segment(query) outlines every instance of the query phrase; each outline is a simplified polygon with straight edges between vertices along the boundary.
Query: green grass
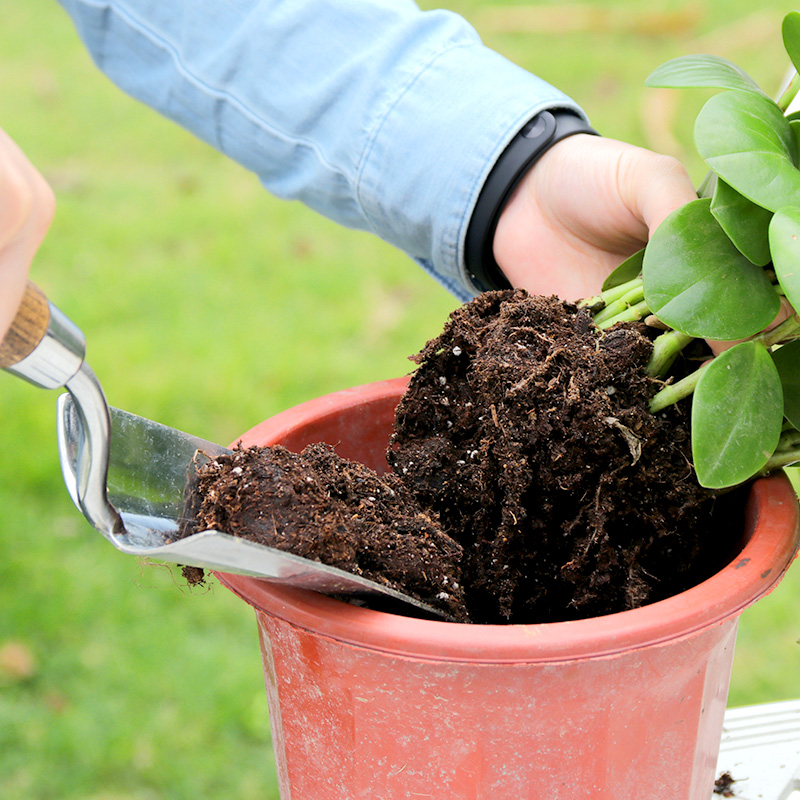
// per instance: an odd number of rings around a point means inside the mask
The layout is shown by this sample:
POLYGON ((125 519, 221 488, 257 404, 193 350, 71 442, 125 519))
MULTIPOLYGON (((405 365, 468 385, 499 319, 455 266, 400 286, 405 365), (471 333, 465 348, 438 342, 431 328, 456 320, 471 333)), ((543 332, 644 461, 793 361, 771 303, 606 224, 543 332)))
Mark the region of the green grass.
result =
MULTIPOLYGON (((407 372, 407 357, 435 332, 456 302, 400 253, 367 235, 341 229, 304 208, 268 197, 254 177, 116 90, 95 70, 64 15, 52 0, 4 4, 0 31, 0 121, 52 182, 58 197, 57 218, 33 270, 33 277, 86 333, 90 361, 112 404, 223 443, 286 406, 338 389, 407 372)), ((55 396, 0 374, 0 429, 3 439, 0 487, 0 796, 7 800, 136 800, 220 797, 277 798, 255 624, 250 610, 218 585, 207 591, 188 590, 164 567, 142 564, 118 553, 85 524, 71 505, 60 479, 54 432, 55 396)), ((583 104, 602 132, 654 148, 668 131, 698 181, 703 169, 685 153, 690 134, 679 115, 692 112, 699 98, 679 95, 675 111, 642 88, 644 76, 664 59, 716 42, 715 52, 739 61, 767 86, 778 83, 785 67, 775 46, 779 19, 791 7, 778 3, 670 2, 595 2, 588 6, 621 13, 612 27, 558 3, 512 3, 535 28, 540 10, 550 12, 543 30, 510 33, 494 30, 499 13, 492 4, 462 1, 449 4, 476 24, 490 45, 568 91, 583 104)), ((775 593, 744 615, 730 702, 740 704, 798 696, 800 570, 794 570, 775 593)))

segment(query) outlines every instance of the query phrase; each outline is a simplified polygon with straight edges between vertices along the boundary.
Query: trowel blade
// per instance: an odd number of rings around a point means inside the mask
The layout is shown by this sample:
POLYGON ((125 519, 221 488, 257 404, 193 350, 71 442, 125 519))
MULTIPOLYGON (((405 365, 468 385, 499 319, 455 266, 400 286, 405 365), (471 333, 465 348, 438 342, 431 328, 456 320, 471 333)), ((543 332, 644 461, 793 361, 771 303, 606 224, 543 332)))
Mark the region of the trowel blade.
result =
MULTIPOLYGON (((231 451, 222 446, 110 406, 111 436, 107 484, 108 498, 123 519, 126 532, 106 536, 117 549, 128 554, 212 570, 249 575, 327 594, 366 596, 380 595, 407 604, 436 617, 447 617, 442 612, 381 584, 324 564, 214 530, 207 530, 175 541, 184 507, 184 494, 190 473, 199 454, 212 458, 231 451)), ((78 508, 74 478, 84 437, 83 426, 70 394, 59 397, 59 447, 67 487, 78 508)))

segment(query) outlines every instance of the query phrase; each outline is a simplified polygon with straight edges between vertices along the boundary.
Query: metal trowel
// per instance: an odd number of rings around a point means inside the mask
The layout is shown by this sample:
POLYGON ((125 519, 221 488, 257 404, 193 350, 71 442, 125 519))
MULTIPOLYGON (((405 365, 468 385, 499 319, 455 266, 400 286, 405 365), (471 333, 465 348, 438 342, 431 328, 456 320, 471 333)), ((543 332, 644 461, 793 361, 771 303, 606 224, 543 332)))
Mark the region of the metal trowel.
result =
POLYGON ((73 502, 95 529, 119 550, 132 555, 208 569, 254 576, 331 595, 378 596, 409 605, 434 617, 446 617, 443 612, 395 590, 340 569, 210 529, 173 541, 184 509, 184 491, 198 450, 211 458, 230 451, 221 446, 107 405, 102 387, 85 360, 85 339, 81 331, 30 282, 20 309, 0 347, 0 367, 44 389, 66 388, 57 403, 57 426, 59 455, 65 483, 73 502))

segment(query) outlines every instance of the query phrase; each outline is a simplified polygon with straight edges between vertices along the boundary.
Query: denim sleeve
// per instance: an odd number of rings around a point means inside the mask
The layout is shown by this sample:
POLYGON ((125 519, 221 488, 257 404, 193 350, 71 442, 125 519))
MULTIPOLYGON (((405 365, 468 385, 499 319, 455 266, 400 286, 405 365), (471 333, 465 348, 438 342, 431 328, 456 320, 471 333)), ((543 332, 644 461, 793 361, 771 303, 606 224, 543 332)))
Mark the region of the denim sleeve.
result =
POLYGON ((279 197, 297 199, 342 225, 370 231, 403 250, 462 301, 477 293, 464 268, 463 250, 467 224, 481 187, 495 160, 520 128, 539 110, 553 107, 579 109, 566 95, 482 45, 476 32, 461 17, 446 11, 423 12, 408 0, 61 0, 98 67, 126 92, 160 112, 257 174, 267 189, 279 197))

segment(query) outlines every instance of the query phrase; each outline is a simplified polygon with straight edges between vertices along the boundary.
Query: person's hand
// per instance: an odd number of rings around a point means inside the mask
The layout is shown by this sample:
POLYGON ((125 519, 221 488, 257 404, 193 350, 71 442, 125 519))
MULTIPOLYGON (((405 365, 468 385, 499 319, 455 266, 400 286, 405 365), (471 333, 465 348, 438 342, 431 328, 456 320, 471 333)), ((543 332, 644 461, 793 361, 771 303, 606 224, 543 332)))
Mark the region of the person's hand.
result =
POLYGON ((0 341, 6 333, 16 313, 24 293, 30 264, 49 227, 54 212, 55 202, 53 192, 41 174, 36 170, 12 139, 0 128, 0 341))
MULTIPOLYGON (((627 257, 643 247, 654 230, 671 212, 698 197, 686 172, 678 160, 617 141, 589 135, 576 135, 561 141, 548 151, 525 176, 501 215, 494 239, 494 254, 499 266, 512 284, 536 294, 556 295, 568 301, 596 295, 608 274, 627 257)), ((768 330, 795 312, 784 298, 779 313, 768 330)), ((737 343, 708 341, 712 351, 717 354, 737 343)))
POLYGON ((495 259, 513 286, 525 288, 533 294, 554 295, 572 301, 597 294, 606 276, 627 257, 643 247, 651 234, 667 215, 698 196, 683 166, 675 159, 611 139, 580 134, 566 138, 548 150, 522 180, 500 217, 493 244, 495 259))

